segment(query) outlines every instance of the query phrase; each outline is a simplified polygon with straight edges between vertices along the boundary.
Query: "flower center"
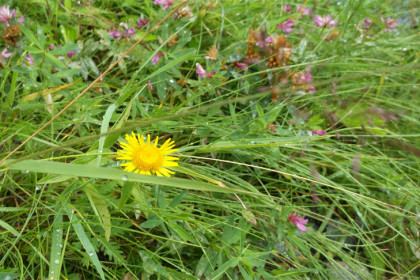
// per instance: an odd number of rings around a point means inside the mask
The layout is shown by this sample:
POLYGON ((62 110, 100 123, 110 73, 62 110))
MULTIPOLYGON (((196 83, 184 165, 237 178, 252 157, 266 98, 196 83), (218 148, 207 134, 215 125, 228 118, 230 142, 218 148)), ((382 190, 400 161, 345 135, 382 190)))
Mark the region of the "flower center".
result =
POLYGON ((156 147, 149 144, 146 144, 139 147, 134 151, 133 156, 133 160, 132 160, 135 166, 140 170, 149 171, 153 170, 157 170, 162 167, 163 160, 163 156, 159 148, 156 147))

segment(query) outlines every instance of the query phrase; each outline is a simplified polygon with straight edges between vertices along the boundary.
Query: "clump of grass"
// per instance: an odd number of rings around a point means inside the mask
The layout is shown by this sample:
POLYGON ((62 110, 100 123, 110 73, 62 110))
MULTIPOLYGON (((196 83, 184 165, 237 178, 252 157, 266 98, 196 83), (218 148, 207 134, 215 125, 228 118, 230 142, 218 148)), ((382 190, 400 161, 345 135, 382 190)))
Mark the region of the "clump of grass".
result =
POLYGON ((0 275, 9 279, 115 279, 271 279, 275 278, 352 279, 415 278, 418 274, 418 140, 418 101, 414 98, 418 84, 418 12, 409 0, 394 4, 375 1, 306 1, 304 5, 277 1, 184 2, 156 1, 137 3, 117 2, 32 2, 29 7, 13 1, 7 4, 18 13, 10 22, 12 29, 0 21, 2 59, 0 88, 2 109, 0 211, 0 275), (123 172, 116 153, 127 132, 158 137, 161 144, 170 138, 175 140, 179 165, 167 167, 176 173, 169 178, 123 172), (20 25, 17 21, 22 14, 25 18, 20 25))

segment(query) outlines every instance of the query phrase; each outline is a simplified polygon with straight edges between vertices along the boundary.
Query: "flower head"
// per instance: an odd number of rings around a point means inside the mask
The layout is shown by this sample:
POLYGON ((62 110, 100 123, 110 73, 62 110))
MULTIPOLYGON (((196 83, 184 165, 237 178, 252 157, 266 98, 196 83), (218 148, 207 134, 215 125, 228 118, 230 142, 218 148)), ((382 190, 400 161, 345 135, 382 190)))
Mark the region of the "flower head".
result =
POLYGON ((336 20, 332 20, 332 14, 328 14, 330 15, 326 15, 322 16, 318 15, 314 17, 314 21, 316 25, 316 26, 321 27, 334 27, 338 25, 339 23, 340 22, 336 20))
POLYGON ((140 28, 146 25, 151 21, 147 19, 140 19, 140 17, 137 21, 137 27, 140 28))
POLYGON ((112 30, 114 31, 109 31, 109 34, 115 38, 113 39, 120 40, 122 36, 121 33, 116 30, 112 30))
POLYGON ((312 130, 312 135, 315 135, 316 134, 320 136, 324 136, 327 132, 322 130, 312 130))
POLYGON ((399 24, 398 26, 398 21, 395 19, 390 18, 386 18, 386 19, 382 21, 384 22, 386 26, 386 30, 384 31, 388 32, 392 29, 394 29, 398 28, 399 24))
POLYGON ((163 5, 162 10, 166 10, 168 7, 171 8, 174 2, 173 0, 154 0, 154 4, 161 5, 163 5))
POLYGON ((277 27, 285 33, 288 34, 292 33, 293 29, 293 28, 295 24, 292 19, 286 21, 281 24, 277 24, 277 27))
POLYGON ((2 21, 6 23, 6 26, 9 26, 9 22, 8 22, 12 17, 13 16, 17 14, 16 10, 12 10, 10 13, 10 9, 9 6, 3 5, 4 6, 0 7, 0 21, 2 21))
POLYGON ((34 62, 34 60, 31 54, 28 54, 28 57, 27 55, 22 63, 22 65, 33 66, 34 62))
POLYGON ((152 59, 152 61, 151 61, 153 65, 156 65, 158 63, 161 56, 165 56, 164 55, 162 52, 158 52, 152 59))
POLYGON ((289 5, 283 5, 282 4, 281 9, 287 13, 291 13, 292 11, 292 7, 289 5))
POLYGON ((299 216, 295 211, 294 213, 290 213, 287 219, 288 219, 288 221, 295 225, 299 230, 303 232, 308 230, 309 229, 305 226, 304 225, 309 221, 306 219, 304 219, 299 216))
POLYGON ((370 28, 373 21, 371 19, 367 18, 365 18, 364 21, 364 23, 362 27, 364 29, 368 29, 370 28))
POLYGON ((310 15, 312 14, 312 10, 310 8, 304 7, 300 5, 296 5, 297 10, 299 14, 304 15, 310 15))
POLYGON ((136 32, 134 28, 135 27, 132 27, 124 31, 123 36, 126 37, 130 37, 134 36, 136 32))
POLYGON ((67 54, 68 58, 70 58, 77 53, 76 52, 75 50, 72 51, 68 52, 67 54))
POLYGON ((169 156, 168 155, 178 150, 173 148, 175 144, 171 139, 166 140, 163 145, 157 148, 158 140, 158 136, 153 144, 151 143, 149 133, 147 136, 147 141, 145 142, 143 135, 135 134, 133 131, 131 135, 126 134, 125 139, 127 142, 120 142, 121 150, 117 151, 117 159, 129 161, 120 165, 125 167, 123 171, 133 172, 148 175, 156 174, 158 176, 163 176, 170 177, 170 175, 175 173, 165 168, 178 166, 177 162, 178 158, 169 156))
POLYGON ((2 52, 0 54, 0 61, 4 63, 5 62, 4 58, 6 58, 12 56, 12 53, 7 53, 7 49, 5 47, 2 52))
POLYGON ((206 52, 208 55, 204 57, 205 59, 210 60, 217 60, 218 56, 218 50, 216 46, 217 45, 214 45, 207 51, 206 52))
POLYGON ((204 78, 213 76, 216 72, 212 72, 208 73, 207 72, 199 63, 196 63, 196 69, 197 67, 196 74, 202 77, 200 78, 203 79, 204 79, 204 78))

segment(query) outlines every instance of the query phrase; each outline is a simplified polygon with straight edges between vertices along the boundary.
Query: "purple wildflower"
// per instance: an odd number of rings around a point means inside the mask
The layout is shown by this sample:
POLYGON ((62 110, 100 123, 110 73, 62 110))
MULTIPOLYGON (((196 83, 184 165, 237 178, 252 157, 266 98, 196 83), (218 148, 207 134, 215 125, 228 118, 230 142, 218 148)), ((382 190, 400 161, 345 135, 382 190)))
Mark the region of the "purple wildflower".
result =
POLYGON ((289 5, 282 5, 281 9, 287 13, 291 13, 292 11, 292 7, 289 5))
POLYGON ((109 34, 115 38, 113 39, 120 40, 122 36, 121 33, 116 30, 112 30, 114 31, 109 31, 109 34))
POLYGON ((0 61, 4 63, 5 62, 4 58, 6 58, 12 56, 12 53, 7 53, 7 49, 5 47, 2 52, 0 54, 0 61))
POLYGON ((315 135, 316 134, 320 136, 324 136, 327 132, 322 130, 312 130, 312 135, 315 135))
POLYGON ((151 62, 152 62, 153 65, 156 65, 158 63, 161 56, 165 56, 164 55, 162 52, 158 52, 153 58, 151 62))
POLYGON ((316 26, 321 27, 334 27, 338 25, 339 23, 340 22, 336 20, 332 20, 332 14, 328 14, 330 15, 326 15, 322 16, 318 15, 314 17, 314 21, 316 25, 316 26))
POLYGON ((9 22, 8 22, 12 17, 13 16, 17 14, 16 10, 12 10, 10 13, 10 9, 9 6, 3 5, 4 6, 0 7, 0 21, 2 21, 6 23, 6 26, 9 26, 9 22))
POLYGON ((23 67, 25 65, 29 66, 33 66, 34 62, 34 60, 31 54, 29 52, 28 57, 27 55, 22 63, 23 67))
POLYGON ((398 28, 399 24, 398 26, 398 21, 396 19, 388 18, 382 21, 384 22, 386 26, 386 30, 384 31, 388 32, 392 29, 394 29, 398 28))
POLYGON ((166 10, 168 8, 172 8, 172 6, 174 2, 173 0, 154 0, 154 4, 161 5, 163 5, 162 10, 166 10))
POLYGON ((17 21, 22 24, 24 20, 24 16, 22 15, 17 21))
POLYGON ((238 66, 240 70, 243 70, 247 68, 249 66, 246 64, 241 62, 237 62, 236 64, 237 68, 238 66))
POLYGON ((132 27, 124 31, 123 36, 126 37, 130 37, 134 36, 136 32, 134 28, 135 27, 132 27))
POLYGON ((288 221, 295 225, 299 230, 303 232, 308 230, 308 228, 304 225, 309 221, 306 219, 304 219, 301 217, 295 212, 294 213, 290 213, 287 219, 288 219, 288 221))
POLYGON ((304 15, 311 15, 312 13, 311 9, 306 7, 304 7, 300 5, 296 5, 297 10, 299 14, 304 15))
POLYGON ((53 45, 52 43, 48 45, 49 50, 53 50, 55 46, 54 47, 54 43, 53 45))
POLYGON ((196 74, 202 77, 200 78, 203 79, 204 79, 204 78, 213 76, 216 72, 212 72, 208 73, 207 72, 199 63, 196 63, 196 69, 197 67, 196 74))
POLYGON ((137 27, 140 28, 146 25, 151 21, 147 19, 140 19, 140 17, 137 21, 137 27))
POLYGON ((292 19, 286 21, 281 24, 277 24, 277 27, 285 33, 288 34, 292 33, 293 29, 293 28, 295 24, 292 19))
POLYGON ((76 52, 75 50, 72 51, 68 52, 67 54, 68 58, 70 58, 77 53, 76 52))
POLYGON ((299 72, 295 74, 294 75, 295 83, 300 84, 309 84, 314 81, 313 80, 310 72, 308 71, 304 71, 306 72, 299 72))
POLYGON ((272 36, 268 36, 265 41, 267 42, 265 43, 272 44, 273 42, 273 37, 272 36))
POLYGON ((367 18, 365 20, 364 18, 364 23, 362 27, 364 29, 368 29, 370 28, 373 21, 371 19, 367 18))

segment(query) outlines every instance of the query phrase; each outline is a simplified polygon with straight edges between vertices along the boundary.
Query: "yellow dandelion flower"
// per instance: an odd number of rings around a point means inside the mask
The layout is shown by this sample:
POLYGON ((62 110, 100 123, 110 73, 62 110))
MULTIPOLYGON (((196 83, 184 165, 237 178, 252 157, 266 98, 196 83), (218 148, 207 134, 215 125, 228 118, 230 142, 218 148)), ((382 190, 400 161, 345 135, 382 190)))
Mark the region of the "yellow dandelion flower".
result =
POLYGON ((133 131, 131 135, 126 134, 125 139, 128 143, 120 142, 121 150, 117 151, 117 159, 129 161, 120 165, 124 167, 124 171, 132 172, 149 175, 155 174, 158 176, 163 176, 170 177, 170 174, 175 174, 165 167, 171 167, 178 166, 177 157, 167 156, 179 149, 173 149, 175 143, 170 139, 166 140, 159 148, 157 147, 158 141, 158 136, 153 144, 151 144, 149 133, 147 136, 147 142, 144 141, 143 135, 136 134, 138 135, 136 136, 133 131))

